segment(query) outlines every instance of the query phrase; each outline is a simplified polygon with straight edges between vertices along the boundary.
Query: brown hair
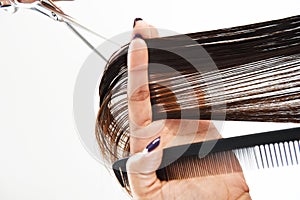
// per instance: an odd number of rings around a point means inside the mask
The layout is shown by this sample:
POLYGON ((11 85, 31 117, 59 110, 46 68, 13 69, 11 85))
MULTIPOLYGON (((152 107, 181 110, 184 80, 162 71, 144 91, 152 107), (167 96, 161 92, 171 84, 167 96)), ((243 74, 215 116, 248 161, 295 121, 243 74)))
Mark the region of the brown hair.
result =
MULTIPOLYGON (((145 40, 149 48, 149 63, 155 63, 149 66, 149 83, 153 116, 153 121, 165 118, 172 119, 211 119, 212 115, 217 119, 235 120, 244 121, 300 122, 300 44, 300 16, 293 17, 237 27, 197 33, 145 40), (197 47, 203 48, 212 59, 218 70, 210 70, 211 63, 197 53, 197 47), (182 58, 172 50, 189 52, 190 58, 182 58), (186 40, 186 35, 198 45, 193 45, 186 40), (156 46, 167 46, 167 48, 151 48, 156 46), (198 65, 191 64, 190 60, 198 65), (159 65, 159 70, 155 65, 159 65)), ((129 129, 127 103, 127 57, 128 45, 125 45, 111 57, 106 66, 99 89, 100 105, 96 123, 96 136, 101 150, 105 158, 113 162, 128 155, 129 149, 129 129)))

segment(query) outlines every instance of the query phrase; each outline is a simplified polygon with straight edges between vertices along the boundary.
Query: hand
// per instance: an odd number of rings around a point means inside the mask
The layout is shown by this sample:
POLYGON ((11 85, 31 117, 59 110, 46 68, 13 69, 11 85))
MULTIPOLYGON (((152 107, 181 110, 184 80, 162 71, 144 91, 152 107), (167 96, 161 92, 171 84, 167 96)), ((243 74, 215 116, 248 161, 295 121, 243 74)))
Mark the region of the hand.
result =
POLYGON ((149 89, 148 84, 148 53, 147 46, 143 38, 151 38, 158 37, 158 33, 156 29, 142 20, 137 20, 135 24, 133 32, 133 39, 129 46, 128 59, 128 107, 130 123, 130 149, 132 154, 127 163, 128 176, 133 198, 137 200, 152 199, 158 200, 167 199, 210 199, 229 199, 233 200, 238 199, 251 199, 248 186, 242 173, 234 173, 221 175, 202 177, 197 177, 192 179, 184 180, 160 181, 157 177, 155 172, 158 168, 161 162, 162 156, 162 148, 186 143, 197 142, 207 139, 215 139, 221 137, 213 125, 208 121, 176 120, 163 120, 152 122, 152 114, 149 89), (148 153, 141 153, 148 143, 160 137, 160 145, 154 150, 148 153))
MULTIPOLYGON (((7 6, 11 5, 11 4, 9 0, 0 0, 0 5, 3 6, 7 6)), ((38 0, 14 0, 20 3, 32 3, 36 1, 40 1, 38 0)), ((52 0, 55 1, 74 1, 72 0, 52 0)))

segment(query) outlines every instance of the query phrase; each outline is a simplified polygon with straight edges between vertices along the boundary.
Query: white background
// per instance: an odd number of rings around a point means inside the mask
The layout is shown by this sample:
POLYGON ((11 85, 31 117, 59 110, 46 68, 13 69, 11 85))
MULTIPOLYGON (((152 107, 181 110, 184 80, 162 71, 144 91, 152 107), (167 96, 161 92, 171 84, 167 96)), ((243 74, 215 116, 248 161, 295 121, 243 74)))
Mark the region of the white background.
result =
MULTIPOLYGON (((84 61, 90 53, 89 49, 64 26, 32 11, 20 11, 13 15, 0 12, 0 118, 0 200, 7 200, 49 200, 62 200, 125 199, 129 198, 121 189, 112 175, 102 165, 92 158, 82 145, 74 124, 72 107, 74 83, 79 70, 84 61)), ((134 18, 141 17, 150 23, 160 28, 168 29, 180 33, 196 32, 277 19, 299 14, 300 6, 299 0, 271 1, 207 1, 203 2, 197 1, 117 1, 78 0, 58 4, 69 13, 87 26, 108 37, 130 30, 132 26, 134 18)), ((294 168, 249 172, 245 173, 250 187, 253 199, 300 199, 298 184, 300 169, 294 168)), ((238 135, 296 126, 295 124, 272 124, 227 122, 223 129, 224 136, 238 135)))

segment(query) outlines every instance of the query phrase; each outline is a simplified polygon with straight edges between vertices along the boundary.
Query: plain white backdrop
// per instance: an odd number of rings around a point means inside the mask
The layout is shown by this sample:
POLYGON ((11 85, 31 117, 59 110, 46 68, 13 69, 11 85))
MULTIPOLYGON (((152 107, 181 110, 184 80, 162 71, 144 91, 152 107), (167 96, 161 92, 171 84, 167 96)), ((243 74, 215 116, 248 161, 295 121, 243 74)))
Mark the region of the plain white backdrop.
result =
MULTIPOLYGON (((76 77, 83 63, 91 52, 79 39, 63 25, 34 12, 22 10, 12 15, 0 11, 0 121, 0 200, 64 200, 69 199, 78 200, 109 199, 114 200, 129 199, 127 194, 121 189, 114 177, 104 166, 93 159, 83 146, 75 128, 73 117, 73 93, 76 77)), ((72 2, 58 3, 66 12, 97 32, 109 37, 128 31, 132 28, 134 18, 141 17, 150 23, 160 28, 167 29, 180 33, 185 33, 202 31, 235 26, 282 18, 299 14, 300 6, 299 0, 272 1, 202 1, 179 1, 175 0, 155 1, 119 1, 76 0, 72 2)), ((298 181, 300 177, 299 167, 280 169, 246 172, 245 175, 250 187, 253 199, 299 199, 298 181)), ((252 123, 226 122, 221 133, 226 137, 297 126, 296 124, 252 123)), ((101 44, 101 40, 91 39, 95 45, 101 44)))

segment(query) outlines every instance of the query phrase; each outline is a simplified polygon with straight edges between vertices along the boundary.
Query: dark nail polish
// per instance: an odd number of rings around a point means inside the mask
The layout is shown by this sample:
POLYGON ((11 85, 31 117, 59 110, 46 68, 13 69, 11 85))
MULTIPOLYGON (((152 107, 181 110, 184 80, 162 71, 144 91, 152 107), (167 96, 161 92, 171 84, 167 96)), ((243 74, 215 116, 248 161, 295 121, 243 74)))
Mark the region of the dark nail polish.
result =
POLYGON ((143 39, 142 35, 137 33, 137 34, 134 35, 133 39, 134 39, 138 38, 143 39))
POLYGON ((152 151, 159 146, 160 142, 160 135, 159 137, 155 139, 150 143, 148 144, 146 148, 147 152, 151 152, 152 151))
POLYGON ((133 26, 134 29, 135 26, 137 21, 140 21, 144 19, 140 18, 135 18, 133 26))

